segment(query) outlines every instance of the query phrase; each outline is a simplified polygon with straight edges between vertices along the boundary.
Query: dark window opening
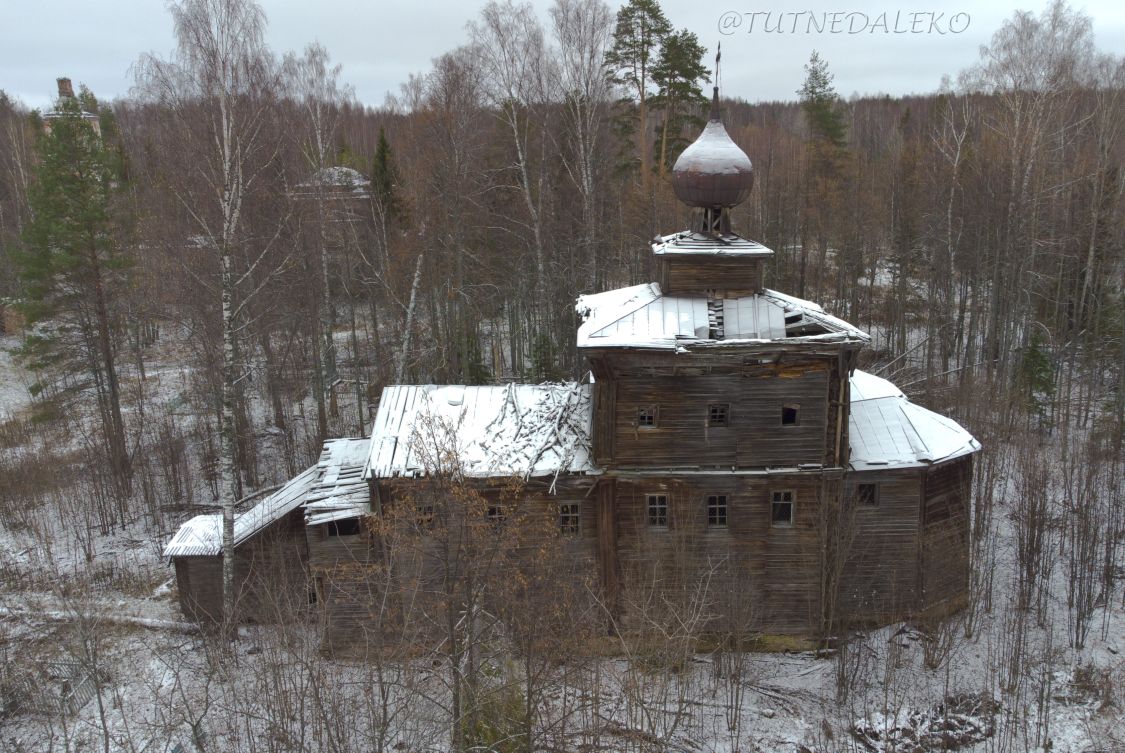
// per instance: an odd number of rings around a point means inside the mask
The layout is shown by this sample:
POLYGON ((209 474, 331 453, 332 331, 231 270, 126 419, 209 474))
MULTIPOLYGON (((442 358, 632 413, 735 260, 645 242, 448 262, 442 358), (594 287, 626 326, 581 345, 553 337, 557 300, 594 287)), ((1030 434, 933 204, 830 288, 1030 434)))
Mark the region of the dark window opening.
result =
POLYGON ((486 518, 491 524, 498 526, 504 522, 506 517, 506 512, 504 506, 500 505, 490 505, 487 510, 486 518))
POLYGON ((651 494, 647 496, 647 517, 649 526, 667 526, 668 522, 668 507, 667 496, 662 494, 651 494))
POLYGON ((782 406, 781 415, 781 424, 784 426, 792 426, 798 424, 799 405, 793 404, 787 404, 782 406))
POLYGON ((794 493, 791 491, 776 491, 772 493, 771 508, 771 525, 781 527, 792 526, 794 519, 794 493))
POLYGON ((415 522, 418 527, 424 529, 432 529, 435 515, 433 505, 420 505, 415 507, 415 522))
POLYGON ((564 503, 559 505, 559 528, 561 534, 568 535, 577 535, 580 531, 580 505, 577 503, 564 503))
POLYGON ((646 406, 638 409, 637 420, 638 427, 655 427, 657 412, 655 406, 646 406))
POLYGON ((328 536, 352 536, 359 535, 361 531, 360 521, 357 517, 331 521, 326 524, 328 536))
POLYGON ((727 426, 729 418, 729 404, 725 403, 712 403, 709 407, 708 425, 712 427, 721 426, 727 426))
POLYGON ((708 527, 726 527, 728 514, 727 499, 726 495, 711 495, 707 497, 707 505, 708 527))
POLYGON ((875 506, 879 505, 878 485, 874 483, 861 483, 856 485, 855 490, 855 500, 858 505, 867 506, 875 506))

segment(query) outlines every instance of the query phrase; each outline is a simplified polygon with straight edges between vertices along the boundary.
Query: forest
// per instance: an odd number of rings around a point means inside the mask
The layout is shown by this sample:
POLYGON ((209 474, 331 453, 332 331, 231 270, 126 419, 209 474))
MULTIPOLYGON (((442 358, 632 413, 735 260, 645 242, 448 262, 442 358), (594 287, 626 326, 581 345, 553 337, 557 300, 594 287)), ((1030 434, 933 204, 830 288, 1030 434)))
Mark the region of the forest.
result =
POLYGON ((675 30, 655 0, 554 0, 546 14, 512 0, 488 0, 462 40, 378 106, 359 102, 323 45, 285 53, 267 46, 267 16, 254 0, 177 0, 169 5, 175 52, 138 58, 130 95, 108 102, 81 85, 82 71, 61 71, 55 109, 38 113, 0 92, 0 751, 803 751, 1112 751, 1125 747, 1125 57, 1096 47, 1092 19, 1061 1, 1011 14, 972 63, 949 74, 940 91, 905 97, 839 97, 829 61, 811 49, 802 88, 787 102, 754 101, 754 91, 719 91, 726 130, 754 162, 754 192, 731 213, 736 233, 772 248, 765 285, 813 301, 872 335, 861 367, 896 382, 912 400, 958 420, 981 441, 972 494, 970 598, 964 611, 929 623, 845 627, 815 647, 713 639, 698 615, 725 596, 703 588, 659 609, 636 635, 597 635, 595 607, 571 595, 511 597, 504 558, 477 541, 461 563, 472 600, 491 588, 523 609, 466 621, 463 643, 401 647, 359 663, 318 652, 315 619, 243 628, 235 637, 200 632, 179 614, 162 548, 182 522, 201 511, 222 511, 230 524, 242 501, 315 465, 326 438, 365 436, 384 385, 542 383, 585 377, 575 340, 577 296, 655 280, 651 239, 689 226, 689 211, 671 192, 670 167, 704 125, 717 61, 692 29, 675 30))

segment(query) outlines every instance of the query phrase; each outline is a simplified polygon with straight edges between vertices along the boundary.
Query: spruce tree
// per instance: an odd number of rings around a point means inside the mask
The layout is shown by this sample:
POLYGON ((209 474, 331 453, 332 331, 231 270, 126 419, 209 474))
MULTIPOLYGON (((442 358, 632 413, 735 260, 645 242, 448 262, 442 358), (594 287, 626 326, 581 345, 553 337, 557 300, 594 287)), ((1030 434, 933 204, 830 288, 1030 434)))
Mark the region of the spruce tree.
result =
POLYGON ((838 108, 839 98, 832 84, 834 76, 828 70, 827 62, 814 50, 805 66, 806 78, 798 92, 803 110, 814 138, 822 140, 839 149, 846 147, 846 126, 838 108))
MULTIPOLYGON (((130 464, 121 412, 115 341, 121 324, 116 307, 123 297, 130 260, 121 247, 123 228, 116 206, 124 182, 120 152, 107 146, 82 108, 83 101, 97 106, 92 94, 85 90, 81 100, 63 96, 45 124, 36 117, 41 132, 37 143, 38 163, 29 199, 32 218, 23 235, 23 249, 15 256, 24 290, 24 312, 31 325, 20 352, 41 376, 35 390, 61 400, 94 392, 105 450, 120 494, 129 491, 130 464)), ((111 136, 114 131, 111 117, 101 118, 111 136)))

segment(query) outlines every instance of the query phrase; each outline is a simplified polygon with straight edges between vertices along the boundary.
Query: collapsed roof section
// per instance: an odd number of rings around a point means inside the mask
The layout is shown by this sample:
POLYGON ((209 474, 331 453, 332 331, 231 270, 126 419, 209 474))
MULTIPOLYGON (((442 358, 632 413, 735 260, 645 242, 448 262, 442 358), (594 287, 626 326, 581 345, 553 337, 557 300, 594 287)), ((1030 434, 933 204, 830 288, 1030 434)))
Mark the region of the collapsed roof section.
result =
MULTIPOLYGON (((234 518, 234 544, 236 548, 288 514, 302 507, 306 510, 306 522, 314 525, 323 521, 318 516, 347 511, 342 517, 356 517, 370 511, 370 491, 362 476, 370 442, 368 438, 327 440, 317 464, 295 477, 275 492, 234 518)), ((222 514, 205 514, 193 518, 184 523, 166 546, 163 553, 166 558, 185 556, 216 556, 222 553, 222 514)))
MULTIPOLYGON (((236 516, 234 523, 234 545, 237 547, 266 527, 299 507, 316 480, 318 468, 313 466, 292 479, 282 487, 248 510, 236 516)), ((165 548, 164 557, 189 556, 211 556, 220 554, 222 550, 222 514, 208 514, 195 517, 183 524, 165 548)))
POLYGON ((307 525, 318 525, 336 520, 361 516, 370 513, 370 488, 363 476, 371 442, 368 438, 336 439, 326 441, 317 465, 318 472, 317 479, 307 493, 303 505, 307 525))
POLYGON ((597 473, 590 456, 591 404, 590 384, 566 383, 561 384, 486 386, 391 385, 384 389, 374 424, 369 462, 364 476, 369 478, 417 477, 439 468, 471 477, 537 477, 597 473))
POLYGON ((868 335, 845 321, 830 315, 814 303, 769 290, 736 298, 711 298, 704 296, 665 296, 656 282, 596 294, 580 296, 575 309, 584 322, 578 327, 578 348, 610 348, 619 347, 680 350, 778 342, 870 342, 868 335))

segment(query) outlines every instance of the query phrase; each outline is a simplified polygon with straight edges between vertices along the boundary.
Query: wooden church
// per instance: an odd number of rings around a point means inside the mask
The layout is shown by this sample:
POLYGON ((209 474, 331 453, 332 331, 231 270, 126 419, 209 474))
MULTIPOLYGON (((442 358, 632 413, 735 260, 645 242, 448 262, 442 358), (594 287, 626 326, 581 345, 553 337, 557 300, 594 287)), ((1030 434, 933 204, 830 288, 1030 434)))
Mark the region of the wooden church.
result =
MULTIPOLYGON (((492 386, 393 385, 384 389, 370 438, 330 440, 319 463, 236 520, 237 568, 245 619, 270 620, 261 595, 280 571, 295 603, 310 597, 323 620, 325 649, 345 652, 365 635, 375 593, 363 575, 380 556, 378 520, 408 505, 416 523, 433 514, 416 492, 443 452, 455 456, 459 474, 489 496, 507 479, 517 479, 523 500, 542 509, 562 540, 570 568, 587 573, 619 625, 626 625, 639 588, 709 589, 716 594, 713 621, 724 629, 813 636, 842 624, 876 624, 958 609, 967 595, 972 457, 981 445, 957 423, 910 402, 892 383, 854 368, 869 336, 814 304, 763 287, 763 267, 774 252, 733 232, 729 210, 747 198, 753 185, 752 162, 729 137, 720 119, 716 89, 710 121, 673 167, 675 195, 695 211, 692 228, 656 239, 657 282, 580 297, 577 346, 589 363, 590 378, 578 383, 492 386)), ((219 616, 219 516, 202 516, 185 523, 164 552, 174 561, 184 613, 203 621, 219 616)), ((484 508, 486 518, 503 515, 499 501, 484 508)))

